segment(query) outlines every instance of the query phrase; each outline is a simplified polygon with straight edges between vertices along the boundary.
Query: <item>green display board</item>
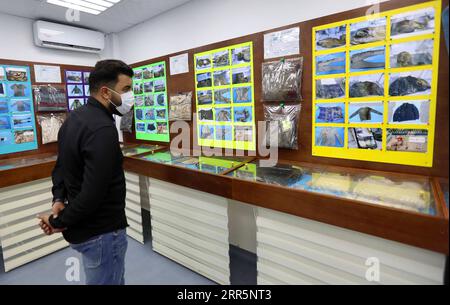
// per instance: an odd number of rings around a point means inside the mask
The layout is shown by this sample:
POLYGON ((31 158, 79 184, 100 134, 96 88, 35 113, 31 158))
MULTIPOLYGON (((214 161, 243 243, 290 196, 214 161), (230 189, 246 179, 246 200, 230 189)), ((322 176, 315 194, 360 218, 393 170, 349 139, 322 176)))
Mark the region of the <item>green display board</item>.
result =
POLYGON ((195 67, 197 123, 198 128, 197 132, 199 145, 203 146, 245 150, 256 150, 256 140, 254 98, 253 42, 245 43, 200 53, 194 55, 195 67))
POLYGON ((170 138, 168 118, 168 104, 167 91, 166 68, 166 63, 164 61, 152 64, 134 68, 133 90, 136 102, 134 107, 135 121, 136 139, 143 140, 165 142, 170 142, 170 138))

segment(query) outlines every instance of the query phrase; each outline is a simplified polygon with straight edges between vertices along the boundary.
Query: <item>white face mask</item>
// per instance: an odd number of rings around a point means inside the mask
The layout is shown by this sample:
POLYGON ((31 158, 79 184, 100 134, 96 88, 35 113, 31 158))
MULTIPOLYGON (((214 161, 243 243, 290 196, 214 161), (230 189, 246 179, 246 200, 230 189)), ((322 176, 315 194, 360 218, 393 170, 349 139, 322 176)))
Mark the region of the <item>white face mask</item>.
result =
POLYGON ((115 107, 116 107, 117 111, 123 115, 124 115, 131 111, 131 109, 134 105, 135 104, 135 100, 133 92, 131 91, 121 94, 109 88, 108 89, 113 92, 114 92, 119 95, 120 95, 122 103, 120 106, 115 105, 110 99, 110 103, 115 107))

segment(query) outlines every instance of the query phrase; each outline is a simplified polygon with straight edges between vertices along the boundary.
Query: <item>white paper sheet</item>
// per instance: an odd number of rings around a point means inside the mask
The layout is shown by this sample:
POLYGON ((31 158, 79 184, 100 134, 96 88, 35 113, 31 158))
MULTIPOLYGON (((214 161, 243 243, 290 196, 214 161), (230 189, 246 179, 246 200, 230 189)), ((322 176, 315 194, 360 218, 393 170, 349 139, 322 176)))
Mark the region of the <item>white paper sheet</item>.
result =
POLYGON ((115 123, 118 133, 119 142, 123 143, 123 133, 121 129, 120 128, 122 118, 120 116, 116 115, 114 115, 115 123))
POLYGON ((264 35, 264 58, 268 59, 286 56, 292 55, 296 55, 300 53, 300 28, 298 27, 285 30, 271 33, 264 35))
POLYGON ((171 75, 175 75, 189 72, 188 53, 184 53, 186 54, 177 55, 179 56, 170 57, 170 73, 171 75))
POLYGON ((34 65, 35 79, 37 83, 62 83, 61 76, 61 71, 59 66, 34 65))

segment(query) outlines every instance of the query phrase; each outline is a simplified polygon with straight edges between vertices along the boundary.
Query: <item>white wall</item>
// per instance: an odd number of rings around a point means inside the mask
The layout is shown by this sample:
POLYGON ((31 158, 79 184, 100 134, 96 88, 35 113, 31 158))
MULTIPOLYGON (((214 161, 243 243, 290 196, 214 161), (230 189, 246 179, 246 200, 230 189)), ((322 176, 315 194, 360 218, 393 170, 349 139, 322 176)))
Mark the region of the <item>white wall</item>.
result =
POLYGON ((55 50, 38 47, 34 45, 33 36, 33 27, 32 29, 33 20, 0 13, 0 28, 2 33, 0 43, 0 58, 6 59, 17 60, 66 64, 93 66, 101 57, 97 54, 92 54, 66 51, 62 50, 55 50))
POLYGON ((118 33, 119 56, 129 64, 209 44, 307 20, 368 5, 379 1, 375 0, 194 0, 129 29, 118 33))

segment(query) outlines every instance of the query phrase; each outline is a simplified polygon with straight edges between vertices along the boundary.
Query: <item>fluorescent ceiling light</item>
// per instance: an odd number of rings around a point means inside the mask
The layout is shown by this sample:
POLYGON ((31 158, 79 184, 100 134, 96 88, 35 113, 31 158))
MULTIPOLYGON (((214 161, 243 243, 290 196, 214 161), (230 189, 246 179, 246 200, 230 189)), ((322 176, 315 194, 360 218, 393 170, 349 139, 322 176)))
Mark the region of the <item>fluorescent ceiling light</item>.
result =
POLYGON ((56 5, 77 10, 91 14, 97 15, 108 9, 114 5, 120 2, 122 0, 47 0, 47 3, 56 5))

